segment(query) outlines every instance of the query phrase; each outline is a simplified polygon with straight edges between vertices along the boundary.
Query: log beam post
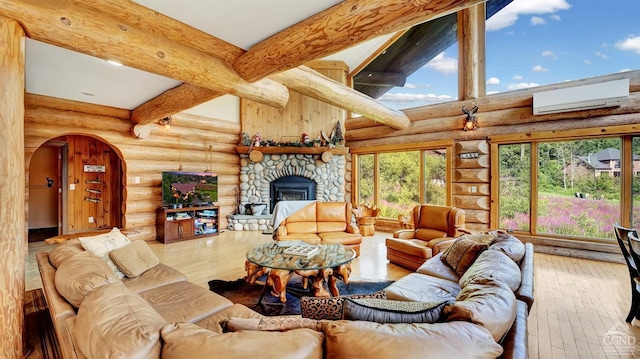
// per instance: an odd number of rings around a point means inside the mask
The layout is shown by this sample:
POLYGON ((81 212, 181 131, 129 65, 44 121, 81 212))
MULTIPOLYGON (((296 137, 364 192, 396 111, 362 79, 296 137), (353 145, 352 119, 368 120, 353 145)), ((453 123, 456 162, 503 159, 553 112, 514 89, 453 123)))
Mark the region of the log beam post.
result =
POLYGON ((24 135, 24 104, 25 36, 23 28, 15 21, 0 16, 0 95, 0 129, 0 194, 2 199, 0 203, 0 252, 2 256, 0 263, 0 304, 0 326, 3 332, 0 342, 0 352, 4 358, 23 358, 23 350, 25 271, 26 244, 25 199, 25 158, 24 135))
POLYGON ((458 42, 459 46, 458 77, 458 96, 459 100, 477 99, 485 95, 486 90, 485 59, 485 3, 480 3, 458 12, 458 42))

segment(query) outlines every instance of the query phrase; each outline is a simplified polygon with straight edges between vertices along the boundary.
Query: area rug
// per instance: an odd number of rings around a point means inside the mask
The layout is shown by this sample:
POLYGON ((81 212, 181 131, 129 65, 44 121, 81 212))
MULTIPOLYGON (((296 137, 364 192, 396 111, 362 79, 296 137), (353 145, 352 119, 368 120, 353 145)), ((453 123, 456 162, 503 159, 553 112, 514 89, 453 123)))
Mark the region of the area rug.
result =
POLYGON ((28 359, 57 359, 62 357, 59 348, 57 339, 55 335, 51 318, 46 303, 42 289, 36 289, 25 292, 24 304, 25 320, 25 353, 24 357, 28 359))
MULTIPOLYGON (((271 295, 269 290, 259 304, 258 302, 263 286, 262 282, 265 278, 260 278, 261 284, 248 285, 243 279, 238 279, 234 281, 213 280, 208 283, 210 290, 227 298, 233 302, 242 304, 262 314, 267 316, 300 314, 299 296, 307 295, 308 291, 304 290, 299 279, 294 277, 289 283, 287 293, 287 299, 286 303, 281 303, 278 297, 271 295)), ((383 289, 390 285, 394 281, 368 281, 350 280, 348 286, 338 280, 338 287, 340 295, 359 294, 363 294, 372 293, 383 289)))

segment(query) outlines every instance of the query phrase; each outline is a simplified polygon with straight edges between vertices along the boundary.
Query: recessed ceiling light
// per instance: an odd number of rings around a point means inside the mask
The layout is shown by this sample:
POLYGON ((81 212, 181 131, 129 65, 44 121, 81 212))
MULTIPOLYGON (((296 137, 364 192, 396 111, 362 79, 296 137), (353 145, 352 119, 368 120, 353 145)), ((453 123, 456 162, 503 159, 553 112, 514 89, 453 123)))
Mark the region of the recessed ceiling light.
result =
POLYGON ((106 62, 114 66, 118 66, 119 67, 124 65, 122 64, 121 63, 114 60, 106 60, 106 62))
POLYGON ((82 92, 80 93, 86 96, 95 96, 95 94, 87 92, 82 92))

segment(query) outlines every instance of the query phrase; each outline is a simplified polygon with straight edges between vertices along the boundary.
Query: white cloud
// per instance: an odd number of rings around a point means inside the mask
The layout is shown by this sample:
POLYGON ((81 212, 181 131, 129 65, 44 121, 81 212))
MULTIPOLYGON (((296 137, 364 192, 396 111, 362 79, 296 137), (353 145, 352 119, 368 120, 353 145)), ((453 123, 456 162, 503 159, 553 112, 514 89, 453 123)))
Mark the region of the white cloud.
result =
POLYGON ((587 59, 584 59, 583 61, 585 65, 591 65, 592 63, 593 62, 587 59))
POLYGON ((556 14, 553 14, 549 16, 549 18, 556 21, 560 21, 561 19, 561 17, 560 16, 556 14))
POLYGON ((547 24, 546 20, 540 17, 536 16, 532 16, 530 20, 531 24, 534 26, 542 25, 546 25, 547 24))
POLYGON ((458 67, 458 62, 456 58, 446 57, 446 53, 442 52, 435 57, 425 65, 425 67, 433 69, 444 74, 444 75, 453 74, 457 73, 458 67))
POLYGON ((596 56, 601 57, 599 58, 606 60, 610 58, 606 55, 598 51, 598 52, 595 53, 596 56))
POLYGON ((493 90, 495 91, 490 91, 485 94, 490 95, 500 93, 500 91, 497 91, 493 90))
POLYGON ((617 49, 629 51, 634 51, 638 54, 640 54, 640 36, 635 36, 637 37, 630 37, 622 41, 620 41, 615 45, 617 49))
POLYGON ((545 68, 540 65, 537 65, 533 67, 532 70, 538 72, 547 72, 550 70, 547 68, 545 68))
POLYGON ((407 83, 404 86, 404 88, 407 88, 414 89, 418 87, 414 84, 408 83, 407 83))
POLYGON ((449 101, 454 99, 454 97, 447 95, 423 94, 401 93, 386 93, 378 98, 379 101, 401 103, 423 102, 430 103, 435 103, 449 101))
POLYGON ((492 77, 488 79, 486 83, 488 85, 496 85, 500 84, 500 79, 495 77, 492 77))
POLYGON ((555 57, 555 56, 554 52, 549 50, 546 50, 542 52, 542 56, 547 57, 555 57))
POLYGON ((523 80, 523 77, 519 75, 514 75, 512 79, 516 81, 520 81, 523 80))
POLYGON ((555 14, 557 11, 570 9, 571 5, 564 0, 515 0, 491 17, 486 23, 486 31, 496 31, 513 25, 518 20, 521 15, 531 15, 535 14, 539 15, 546 14, 555 14))
POLYGON ((537 83, 532 83, 534 82, 530 83, 522 83, 510 84, 508 87, 509 90, 515 90, 524 89, 534 87, 536 87, 540 85, 537 83))
POLYGON ((618 72, 623 72, 632 71, 632 69, 628 68, 626 68, 621 70, 618 72))

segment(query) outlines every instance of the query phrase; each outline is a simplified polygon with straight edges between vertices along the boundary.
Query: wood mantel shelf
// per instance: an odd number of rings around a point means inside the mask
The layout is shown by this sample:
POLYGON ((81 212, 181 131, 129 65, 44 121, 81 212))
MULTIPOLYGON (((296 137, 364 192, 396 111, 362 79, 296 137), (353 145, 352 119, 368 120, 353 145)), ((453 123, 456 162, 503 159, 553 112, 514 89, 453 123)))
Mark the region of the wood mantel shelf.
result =
MULTIPOLYGON (((286 146, 261 146, 259 147, 253 147, 253 150, 259 151, 264 154, 322 154, 326 152, 329 152, 335 155, 345 155, 349 153, 349 148, 347 147, 330 148, 326 147, 308 147, 286 146)), ((243 154, 249 154, 249 146, 237 146, 236 149, 238 153, 243 154)))

